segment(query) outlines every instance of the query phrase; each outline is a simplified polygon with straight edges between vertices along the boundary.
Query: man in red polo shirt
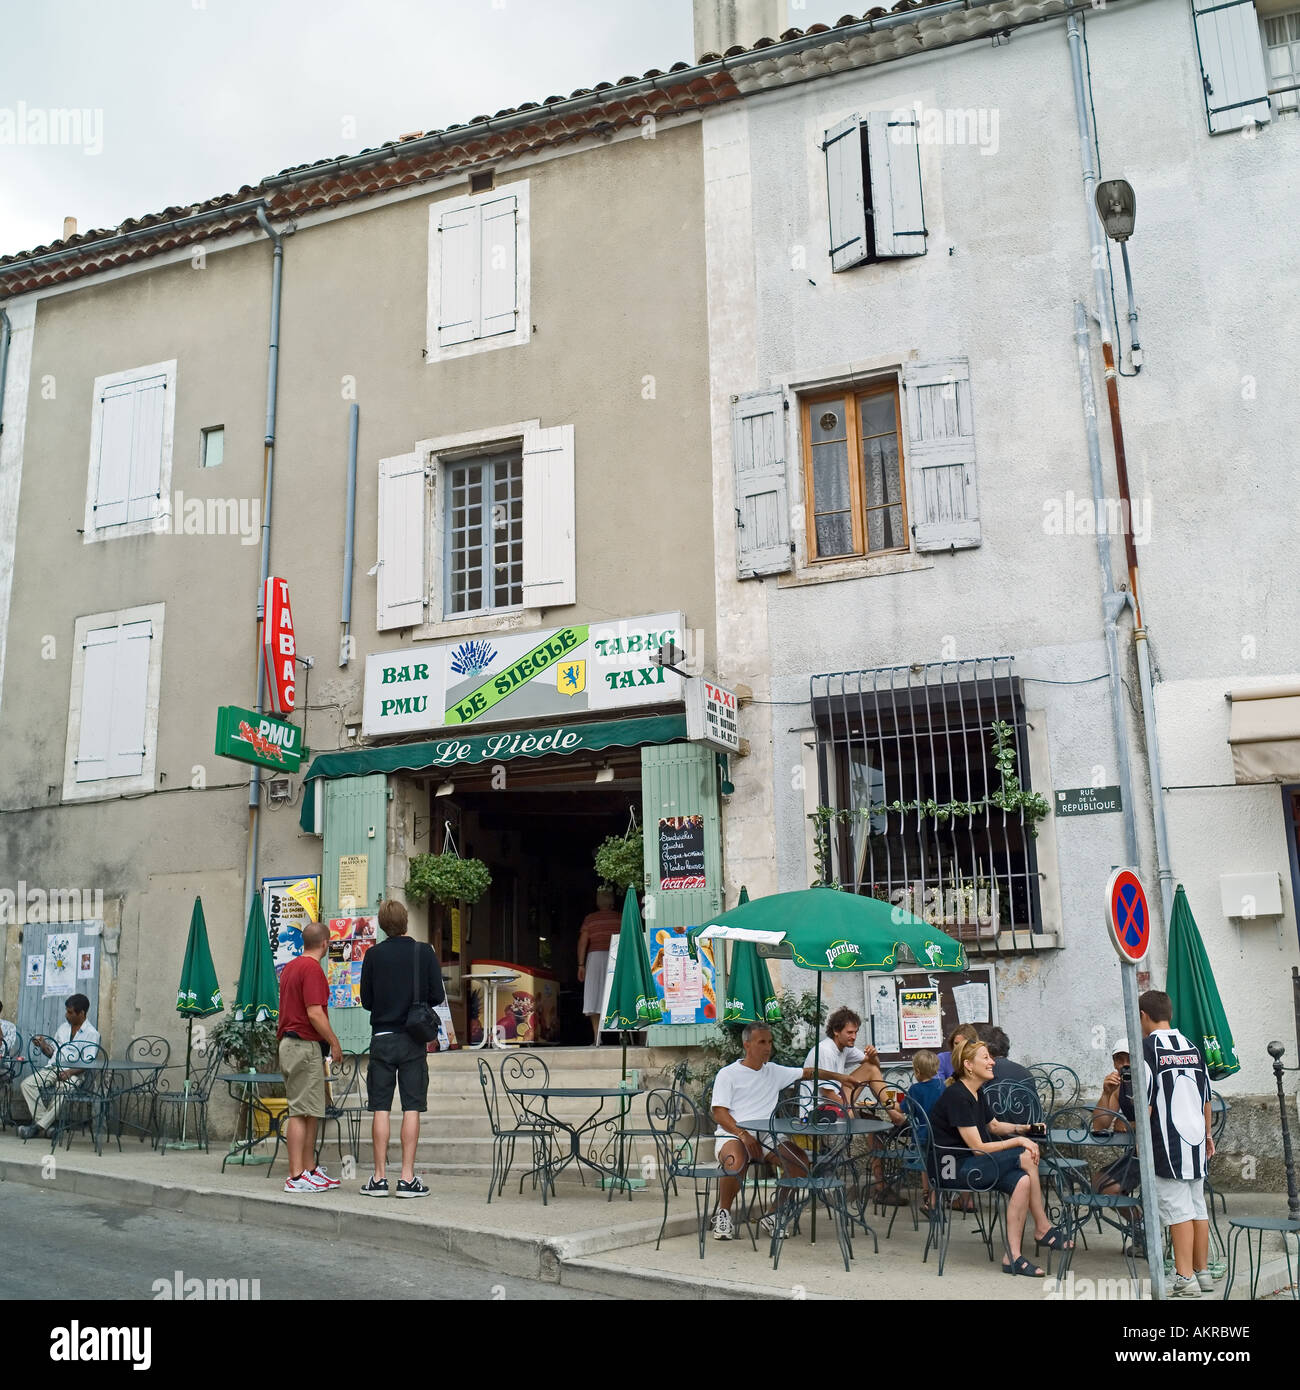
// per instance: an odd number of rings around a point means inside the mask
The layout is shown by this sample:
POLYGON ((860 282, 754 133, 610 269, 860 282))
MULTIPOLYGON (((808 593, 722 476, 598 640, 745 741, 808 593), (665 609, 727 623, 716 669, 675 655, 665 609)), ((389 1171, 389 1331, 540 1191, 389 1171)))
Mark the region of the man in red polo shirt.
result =
POLYGON ((339 1182, 317 1166, 306 1168, 314 1153, 318 1123, 327 1111, 323 1056, 327 1053, 336 1064, 342 1060, 341 1046, 327 1019, 328 983, 321 962, 328 948, 329 930, 323 923, 312 923, 303 928, 303 954, 290 962, 281 973, 278 1048, 280 1069, 285 1078, 288 1117, 286 1133, 290 1171, 283 1191, 304 1194, 338 1188, 339 1182))

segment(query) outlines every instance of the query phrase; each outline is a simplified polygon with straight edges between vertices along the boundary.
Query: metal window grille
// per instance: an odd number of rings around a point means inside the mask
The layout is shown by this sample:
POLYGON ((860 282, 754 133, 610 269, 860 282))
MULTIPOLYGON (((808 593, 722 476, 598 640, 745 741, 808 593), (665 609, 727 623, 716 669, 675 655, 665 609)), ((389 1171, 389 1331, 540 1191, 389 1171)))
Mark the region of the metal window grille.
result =
POLYGON ((846 889, 891 901, 935 923, 978 955, 1030 950, 1042 945, 1042 912, 1034 837, 1021 812, 1007 812, 986 802, 1001 786, 994 753, 993 725, 1000 720, 1012 728, 1018 778, 1023 788, 1031 789, 1022 687, 1009 656, 813 676, 810 693, 815 726, 820 805, 849 815, 832 819, 825 831, 825 874, 846 889), (940 820, 916 804, 975 803, 976 812, 940 820))
POLYGON ((522 606, 523 540, 523 474, 521 454, 515 453, 465 461, 448 468, 447 540, 449 612, 457 615, 489 612, 522 606))

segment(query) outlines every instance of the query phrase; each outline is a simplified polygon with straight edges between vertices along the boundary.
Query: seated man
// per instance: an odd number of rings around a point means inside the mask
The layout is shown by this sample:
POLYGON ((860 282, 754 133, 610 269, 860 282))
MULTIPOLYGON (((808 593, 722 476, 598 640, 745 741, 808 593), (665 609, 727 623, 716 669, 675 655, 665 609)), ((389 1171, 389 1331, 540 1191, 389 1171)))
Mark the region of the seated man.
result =
POLYGON ((1032 1084, 1032 1075, 1026 1067, 1009 1059, 1010 1042, 1005 1032, 1000 1027, 990 1024, 981 1024, 976 1026, 978 1038, 987 1045, 990 1054, 994 1061, 994 1082, 1009 1081, 1022 1081, 1032 1084))
MULTIPOLYGON (((18 1035, 16 1027, 8 1020, 0 1016, 0 1054, 11 1060, 16 1059, 16 1054, 18 1035)), ((0 1000, 0 1015, 3 1015, 3 1002, 0 1000)))
MULTIPOLYGON (((747 1024, 742 1035, 744 1057, 719 1071, 713 1084, 712 1115, 718 1126, 715 1135, 715 1154, 726 1175, 720 1179, 718 1208, 713 1221, 714 1239, 733 1239, 734 1227, 730 1211, 749 1163, 770 1154, 787 1176, 800 1176, 808 1172, 804 1155, 789 1142, 774 1145, 766 1127, 782 1089, 796 1081, 813 1079, 814 1069, 788 1067, 771 1063, 772 1032, 765 1024, 747 1024)), ((848 1075, 818 1071, 818 1078, 849 1087, 855 1083, 848 1075)), ((770 1234, 774 1224, 770 1215, 759 1222, 762 1229, 770 1234)))
MULTIPOLYGON (((818 1099, 823 1107, 829 1107, 839 1115, 847 1114, 850 1106, 852 1088, 824 1079, 833 1073, 853 1074, 854 1069, 865 1061, 866 1054, 855 1045, 862 1018, 846 1006, 833 1011, 827 1020, 826 1035, 816 1047, 809 1050, 805 1060, 805 1068, 816 1066, 818 1074, 818 1099)), ((801 1095, 807 1105, 812 1103, 812 1087, 809 1083, 801 1088, 801 1095)))
MULTIPOLYGON (((40 1098, 41 1090, 54 1091, 56 1083, 60 1085, 74 1081, 81 1073, 73 1067, 57 1071, 49 1066, 26 1077, 20 1088, 34 1122, 19 1127, 18 1134, 24 1139, 45 1137, 48 1131, 56 1125, 59 1100, 54 1097, 42 1106, 40 1098)), ((30 1040, 32 1049, 38 1049, 48 1058, 54 1058, 60 1046, 73 1042, 85 1046, 92 1055, 101 1038, 95 1027, 87 1022, 89 999, 83 994, 74 994, 65 1001, 65 1022, 60 1024, 53 1039, 35 1033, 30 1040)))
MULTIPOLYGON (((1116 1040, 1112 1053, 1113 1069, 1104 1079, 1101 1094, 1092 1114, 1091 1122, 1093 1134, 1128 1132, 1130 1125, 1122 1112, 1126 1108, 1132 1110, 1132 1088, 1129 1046, 1126 1037, 1116 1040)), ((1128 1195, 1140 1188, 1140 1173, 1136 1151, 1129 1150, 1104 1167, 1097 1175, 1094 1186, 1097 1192, 1106 1195, 1128 1195)), ((1146 1255, 1141 1242, 1134 1241, 1134 1255, 1140 1258, 1146 1255)), ((1136 1220, 1139 1209, 1135 1203, 1132 1208, 1125 1208, 1131 1220, 1136 1220)))

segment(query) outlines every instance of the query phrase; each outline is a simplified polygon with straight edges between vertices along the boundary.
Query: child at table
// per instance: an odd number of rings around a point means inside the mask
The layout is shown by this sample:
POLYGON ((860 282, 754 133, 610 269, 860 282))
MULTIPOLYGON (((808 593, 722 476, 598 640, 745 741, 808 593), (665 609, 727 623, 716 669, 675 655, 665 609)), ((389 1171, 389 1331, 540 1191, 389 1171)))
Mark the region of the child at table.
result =
MULTIPOLYGON (((912 1103, 912 1117, 916 1125, 918 1143, 923 1143, 927 1127, 921 1115, 927 1116, 945 1088, 944 1082, 938 1076, 939 1058, 932 1050, 922 1049, 913 1054, 912 1063, 914 1082, 908 1087, 907 1096, 912 1103)), ((907 1123, 908 1117, 898 1104, 887 1108, 888 1117, 897 1125, 907 1123)), ((923 1203, 928 1211, 930 1197, 928 1177, 923 1170, 921 1177, 924 1194, 923 1203)))

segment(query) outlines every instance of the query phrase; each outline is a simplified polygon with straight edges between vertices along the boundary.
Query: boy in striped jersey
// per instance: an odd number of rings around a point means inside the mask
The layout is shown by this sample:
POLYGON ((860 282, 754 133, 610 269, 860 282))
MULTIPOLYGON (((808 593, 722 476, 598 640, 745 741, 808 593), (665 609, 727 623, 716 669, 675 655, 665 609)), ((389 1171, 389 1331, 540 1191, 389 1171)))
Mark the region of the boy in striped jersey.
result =
MULTIPOLYGON (((1172 1026, 1172 1003, 1166 992, 1145 991, 1138 999, 1143 1039, 1143 1064, 1153 1146, 1156 1196, 1161 1223, 1170 1230, 1176 1271, 1169 1297, 1197 1297, 1214 1289, 1213 1279, 1208 1270, 1209 1228, 1204 1193, 1205 1168, 1215 1149, 1211 1135, 1210 1084, 1207 1069, 1198 1047, 1172 1026)), ((1126 1087, 1120 1091, 1121 1108, 1130 1120, 1134 1117, 1131 1091, 1126 1087)))

